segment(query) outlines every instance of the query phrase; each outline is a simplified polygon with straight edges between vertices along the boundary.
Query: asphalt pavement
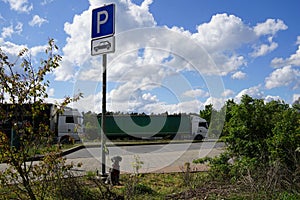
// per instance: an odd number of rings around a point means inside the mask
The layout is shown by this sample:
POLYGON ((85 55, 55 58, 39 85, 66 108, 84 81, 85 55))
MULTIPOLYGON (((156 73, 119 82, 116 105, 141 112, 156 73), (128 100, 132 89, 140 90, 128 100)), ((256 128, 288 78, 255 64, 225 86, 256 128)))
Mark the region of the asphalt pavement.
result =
MULTIPOLYGON (((220 154, 223 151, 224 143, 212 142, 202 142, 200 143, 192 143, 170 144, 134 145, 136 146, 117 146, 111 145, 107 148, 109 152, 106 157, 106 163, 107 167, 106 172, 112 165, 111 159, 115 156, 121 156, 122 160, 120 163, 120 167, 121 173, 134 173, 137 162, 141 162, 139 172, 144 173, 183 172, 185 163, 189 162, 193 171, 203 171, 207 170, 207 165, 192 164, 192 161, 198 158, 202 158, 206 156, 213 157, 220 154)), ((73 164, 82 163, 81 167, 75 169, 75 171, 82 173, 90 171, 97 171, 101 172, 101 150, 100 145, 92 145, 85 145, 88 147, 64 156, 67 158, 67 162, 72 162, 73 164)))
MULTIPOLYGON (((207 156, 212 157, 220 154, 224 149, 224 143, 213 141, 205 141, 198 143, 183 143, 173 144, 129 145, 117 146, 113 144, 109 144, 107 148, 108 152, 106 155, 106 173, 112 166, 111 158, 115 156, 121 156, 122 160, 120 163, 120 167, 121 173, 134 173, 136 169, 136 164, 140 161, 140 166, 139 173, 161 173, 180 172, 184 171, 184 166, 187 162, 191 163, 191 169, 194 171, 205 171, 209 168, 205 165, 197 164, 192 164, 193 160, 207 156)), ((71 149, 65 150, 63 156, 67 158, 67 163, 72 163, 77 167, 73 169, 74 173, 85 174, 88 172, 101 172, 101 147, 100 143, 85 143, 82 145, 71 149), (81 167, 76 166, 80 163, 81 167)), ((4 170, 7 166, 4 162, 0 166, 0 170, 4 170)))

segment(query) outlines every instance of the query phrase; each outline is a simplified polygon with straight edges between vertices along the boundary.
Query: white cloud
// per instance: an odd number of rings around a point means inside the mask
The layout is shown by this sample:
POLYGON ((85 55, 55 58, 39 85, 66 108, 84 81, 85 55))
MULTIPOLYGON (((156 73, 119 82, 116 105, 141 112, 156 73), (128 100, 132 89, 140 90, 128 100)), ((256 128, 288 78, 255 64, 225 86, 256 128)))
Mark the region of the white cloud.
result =
POLYGON ((63 56, 62 58, 63 58, 60 64, 60 67, 55 69, 54 69, 53 73, 55 77, 55 80, 60 81, 64 81, 73 79, 75 75, 75 68, 74 63, 69 61, 63 56))
POLYGON ((13 26, 12 25, 8 27, 3 27, 2 30, 1 36, 4 38, 11 37, 14 32, 13 26))
POLYGON ((227 99, 223 98, 221 98, 209 97, 204 104, 204 105, 208 105, 212 104, 214 109, 219 110, 223 107, 227 99))
POLYGON ((288 65, 299 66, 300 66, 300 46, 299 44, 298 49, 295 54, 292 54, 289 58, 283 59, 285 58, 275 58, 271 61, 271 65, 275 67, 280 67, 288 65))
POLYGON ((229 89, 225 89, 223 93, 222 94, 223 97, 229 97, 233 95, 234 93, 235 92, 229 89))
POLYGON ((155 95, 150 94, 152 93, 147 93, 142 95, 143 100, 153 102, 158 102, 157 96, 155 95))
POLYGON ((259 86, 254 86, 247 89, 244 89, 236 95, 235 99, 234 97, 235 102, 240 103, 241 99, 243 95, 248 95, 252 97, 253 98, 262 99, 264 97, 264 93, 261 90, 261 85, 257 85, 259 86))
POLYGON ((257 57, 266 55, 266 54, 271 52, 277 48, 278 46, 279 45, 275 42, 273 42, 273 37, 278 31, 285 30, 288 28, 282 20, 276 19, 278 20, 272 19, 268 19, 263 23, 258 23, 253 29, 254 33, 259 37, 267 35, 269 35, 268 40, 268 44, 253 45, 253 52, 249 54, 253 57, 257 57))
MULTIPOLYGON (((102 93, 96 93, 98 94, 89 95, 85 96, 78 101, 73 103, 73 106, 79 110, 82 111, 86 112, 88 111, 92 111, 96 113, 101 113, 102 107, 101 108, 102 103, 101 98, 102 100, 102 93)), ((112 110, 111 110, 109 102, 107 100, 107 110, 110 111, 114 111, 112 110)))
POLYGON ((255 36, 251 28, 244 24, 241 19, 233 15, 229 15, 225 13, 223 14, 219 14, 213 15, 209 23, 204 23, 198 26, 197 29, 198 32, 193 35, 193 38, 197 39, 204 47, 204 48, 210 52, 216 51, 221 52, 227 50, 233 50, 239 47, 243 44, 254 40, 255 36))
POLYGON ((14 56, 17 56, 22 49, 23 49, 28 47, 24 45, 18 45, 14 43, 7 41, 3 41, 2 43, 0 39, 0 42, 1 50, 7 54, 14 56))
POLYGON ((9 3, 11 9, 19 12, 29 13, 33 8, 33 5, 28 3, 28 0, 2 0, 6 3, 9 3))
POLYGON ((39 46, 35 46, 31 48, 30 49, 30 53, 32 56, 36 56, 38 53, 45 52, 45 49, 49 46, 47 45, 43 45, 39 46))
MULTIPOLYGON (((282 99, 278 96, 272 96, 270 95, 264 96, 263 92, 261 91, 261 87, 260 85, 258 86, 251 87, 247 89, 245 89, 243 90, 234 97, 234 102, 239 103, 240 103, 243 95, 247 95, 255 99, 263 99, 265 103, 269 102, 273 100, 280 100, 282 99)), ((228 97, 234 94, 234 92, 230 90, 226 90, 224 93, 223 98, 216 98, 212 97, 208 98, 204 104, 205 105, 207 105, 212 104, 214 109, 220 110, 225 104, 228 99, 231 99, 228 97)))
POLYGON ((291 102, 295 102, 295 101, 300 99, 300 94, 293 94, 293 101, 291 102))
POLYGON ((21 34, 21 33, 23 30, 23 24, 20 22, 19 21, 15 27, 15 31, 17 34, 21 34))
POLYGON ((47 93, 49 97, 53 97, 55 93, 55 89, 53 88, 48 88, 47 91, 47 93))
POLYGON ((62 65, 63 66, 54 71, 55 77, 56 75, 56 80, 69 80, 74 78, 76 72, 75 70, 75 66, 82 66, 85 62, 89 63, 89 60, 92 60, 90 53, 90 35, 88 31, 81 31, 84 30, 91 30, 90 23, 91 13, 91 9, 86 11, 84 11, 80 16, 75 14, 72 25, 70 22, 65 23, 64 30, 69 36, 67 39, 67 45, 62 48, 63 54, 62 65), (79 48, 81 50, 75 50, 79 48), (76 46, 76 49, 73 48, 76 46))
MULTIPOLYGON (((200 109, 204 109, 204 104, 198 100, 194 100, 169 104, 165 102, 159 101, 156 96, 149 93, 142 94, 142 99, 138 99, 130 98, 125 101, 112 101, 110 98, 112 94, 109 92, 107 102, 107 111, 119 112, 118 111, 126 113, 129 112, 137 112, 141 113, 143 112, 149 114, 153 113, 157 114, 166 112, 166 110, 169 114, 176 113, 199 113, 200 109)), ((73 106, 77 108, 82 111, 92 111, 97 113, 101 113, 102 97, 102 93, 100 92, 95 94, 86 96, 77 102, 75 102, 73 106)), ((131 96, 132 97, 135 95, 131 96)))
POLYGON ((278 31, 282 30, 286 30, 288 28, 287 25, 285 25, 283 21, 279 19, 275 20, 276 19, 268 19, 263 23, 259 23, 254 27, 254 31, 258 36, 265 35, 270 35, 268 34, 275 35, 278 31))
POLYGON ((269 37, 269 44, 261 44, 260 46, 256 47, 254 47, 254 52, 251 53, 252 58, 253 57, 256 57, 263 56, 270 52, 271 52, 277 48, 278 46, 278 44, 272 41, 272 37, 269 37))
POLYGON ((265 87, 268 89, 270 89, 278 87, 287 86, 291 84, 294 84, 294 88, 298 88, 300 85, 300 71, 292 68, 291 66, 285 66, 285 67, 277 69, 270 74, 270 76, 265 79, 265 87))
POLYGON ((41 27, 41 25, 48 22, 46 19, 39 17, 41 16, 35 15, 34 15, 32 19, 29 23, 30 26, 36 26, 41 27))
MULTIPOLYGON (((174 86, 169 85, 165 86, 178 97, 180 103, 168 104, 160 101, 158 95, 153 94, 153 89, 161 88, 166 79, 187 71, 193 71, 201 76, 212 75, 223 76, 236 71, 232 76, 233 79, 244 79, 246 74, 237 70, 242 66, 247 64, 246 58, 239 53, 239 49, 244 45, 257 47, 252 55, 259 56, 264 55, 277 47, 271 35, 268 44, 260 44, 261 36, 274 33, 285 28, 282 21, 269 20, 254 27, 247 25, 239 17, 225 13, 213 15, 209 22, 198 25, 196 34, 179 27, 158 27, 156 22, 149 8, 153 0, 144 0, 139 6, 130 0, 121 0, 116 3, 118 10, 116 22, 116 52, 112 55, 108 54, 108 80, 116 86, 107 93, 112 110, 126 110, 147 111, 156 110, 159 114, 165 110, 177 112, 183 107, 188 110, 199 112, 199 107, 204 105, 199 101, 194 105, 189 105, 191 101, 181 97, 201 96, 208 97, 207 93, 198 89, 193 90, 190 85, 177 90, 173 88, 180 87, 184 81, 188 83, 189 79, 175 82, 174 86)), ((74 17, 72 22, 65 23, 64 30, 68 34, 67 43, 62 49, 63 55, 62 66, 54 71, 55 79, 64 81, 71 80, 76 82, 85 81, 93 81, 97 84, 101 82, 102 64, 101 56, 90 56, 90 32, 81 30, 91 30, 90 23, 92 9, 111 2, 107 0, 101 1, 91 0, 89 9, 74 17)), ((88 92, 86 98, 87 108, 94 104, 90 102, 96 99, 98 104, 101 100, 98 93, 93 95, 88 92)), ((219 95, 226 97, 234 94, 232 90, 222 90, 223 84, 221 87, 217 86, 219 95)), ((221 105, 222 100, 215 100, 221 105)), ((78 89, 84 92, 84 88, 78 89)))
POLYGON ((198 26, 197 29, 198 32, 192 35, 192 39, 196 39, 205 50, 207 51, 214 61, 216 65, 222 73, 222 75, 226 75, 228 73, 237 69, 241 66, 246 64, 246 61, 244 57, 236 53, 236 50, 245 44, 255 41, 256 37, 251 27, 243 23, 243 21, 238 17, 224 13, 225 14, 219 14, 213 15, 209 23, 204 23, 198 26))
MULTIPOLYGON (((156 22, 149 10, 152 0, 145 0, 140 6, 128 1, 123 0, 117 3, 118 11, 116 29, 116 52, 113 57, 117 57, 129 51, 132 53, 136 52, 135 57, 131 57, 130 63, 135 63, 139 59, 137 51, 148 46, 155 48, 164 50, 165 52, 162 57, 161 52, 147 49, 152 55, 151 59, 144 59, 143 64, 147 61, 159 63, 161 57, 168 58, 168 51, 175 54, 172 59, 168 60, 168 64, 176 67, 180 70, 185 70, 191 67, 187 62, 193 61, 196 67, 201 73, 210 74, 217 74, 223 76, 233 71, 246 64, 246 59, 235 51, 244 44, 251 43, 258 39, 252 27, 245 25, 241 19, 233 15, 219 14, 212 16, 210 22, 202 24, 197 27, 198 32, 193 34, 179 27, 165 28, 165 32, 161 31, 156 34, 148 29, 143 29, 144 32, 135 28, 151 27, 162 28, 156 27, 156 22), (126 31, 130 30, 131 37, 126 31), (188 46, 193 42, 193 47, 188 46), (199 52, 194 52, 196 47, 199 52), (184 41, 190 40, 189 43, 184 41)), ((90 54, 90 34, 87 32, 82 32, 82 29, 90 30, 90 18, 92 8, 100 6, 99 2, 94 0, 90 0, 91 7, 86 11, 79 15, 75 16, 72 23, 65 23, 65 30, 68 35, 67 44, 63 49, 64 54, 63 59, 65 63, 80 67, 81 71, 77 78, 91 79, 99 69, 99 64, 95 65, 99 59, 86 55, 90 54), (75 44, 80 51, 74 51, 75 44)), ((57 80, 67 80, 67 78, 73 78, 76 73, 75 68, 66 67, 62 67, 55 72, 57 80)), ((276 43, 271 43, 268 47, 262 45, 255 55, 261 55, 275 48, 276 43)), ((128 62, 123 64, 119 63, 114 63, 115 65, 130 66, 128 62)), ((119 73, 116 69, 113 71, 119 73)), ((109 3, 105 1, 101 3, 109 3)))
POLYGON ((143 110, 140 111, 142 111, 149 114, 154 113, 158 114, 159 113, 163 113, 168 112, 169 114, 180 113, 200 113, 198 112, 202 109, 204 109, 204 104, 201 102, 197 100, 191 100, 193 101, 180 102, 176 104, 167 104, 164 102, 159 102, 151 104, 145 105, 143 110))
POLYGON ((198 97, 208 97, 209 95, 209 93, 201 89, 196 89, 192 90, 189 90, 183 93, 184 96, 195 98, 198 97))
POLYGON ((19 21, 15 27, 12 26, 14 25, 11 25, 7 27, 3 27, 2 30, 1 36, 5 39, 5 38, 10 37, 14 34, 18 34, 20 35, 23 30, 23 24, 20 22, 19 21))
MULTIPOLYGON (((156 25, 156 23, 152 15, 149 11, 149 6, 152 4, 153 0, 144 0, 140 6, 133 3, 130 0, 125 3, 127 4, 129 9, 128 12, 138 24, 139 25, 147 26, 151 26, 156 25)), ((120 1, 124 3, 126 2, 124 1, 120 1)))
POLYGON ((37 56, 37 54, 45 51, 45 50, 48 46, 47 44, 39 46, 34 46, 30 48, 26 45, 20 45, 7 41, 1 41, 1 37, 0 39, 0 43, 1 49, 2 50, 10 57, 11 55, 13 58, 17 56, 21 50, 25 48, 29 49, 29 52, 32 57, 33 55, 32 59, 35 59, 35 56, 37 56))
POLYGON ((300 36, 297 36, 297 38, 296 45, 300 45, 300 36))
MULTIPOLYGON (((198 27, 199 32, 192 35, 180 28, 174 27, 171 29, 165 28, 165 32, 161 31, 155 34, 155 31, 144 30, 131 31, 130 35, 123 31, 141 27, 154 27, 156 23, 148 9, 149 5, 152 1, 145 1, 139 6, 134 4, 130 1, 121 1, 121 5, 118 5, 118 12, 120 17, 116 26, 117 31, 117 51, 121 48, 120 54, 123 53, 148 46, 160 48, 166 51, 163 55, 166 59, 168 51, 174 52, 185 59, 173 58, 168 63, 183 69, 187 66, 187 61, 192 58, 197 67, 201 69, 201 73, 212 74, 218 74, 221 72, 223 76, 245 64, 245 57, 232 53, 229 57, 221 52, 240 47, 241 43, 247 43, 255 37, 251 29, 243 24, 239 18, 232 16, 222 15, 218 15, 212 18, 211 22, 207 24, 209 30, 202 30, 206 27, 198 27), (222 36, 222 40, 212 43, 211 41, 205 42, 210 39, 210 35, 205 35, 201 34, 214 30, 217 26, 217 23, 221 23, 229 21, 225 26, 218 30, 222 36), (195 37, 199 43, 194 42, 195 37), (188 46, 193 42, 193 47, 188 46), (183 42, 186 40, 191 40, 188 42, 183 42), (194 52, 197 47, 198 51, 194 52), (214 51, 218 48, 218 52, 214 51), (210 67, 204 67, 205 65, 210 67)), ((73 66, 80 66, 83 70, 87 65, 90 70, 85 72, 84 78, 86 73, 95 74, 91 72, 96 59, 86 55, 90 53, 90 34, 87 32, 83 34, 82 29, 90 30, 90 18, 91 8, 87 11, 85 11, 80 15, 75 16, 72 23, 65 23, 65 31, 69 36, 67 39, 67 45, 63 48, 64 56, 63 60, 67 63, 73 63, 73 66), (81 51, 74 51, 74 44, 81 51)), ((67 71, 62 68, 56 73, 61 79, 66 80, 66 77, 71 78, 70 74, 75 74, 75 71, 67 71)), ((152 58, 147 61, 153 61, 157 56, 161 57, 162 51, 156 53, 152 50, 152 58)), ((96 1, 90 1, 93 7, 97 6, 96 1)), ((136 57, 132 59, 131 63, 136 62, 138 53, 136 57)), ((151 52, 148 48, 147 52, 151 52)), ((114 55, 115 58, 117 52, 114 55)), ((99 68, 97 65, 95 68, 99 68)))
POLYGON ((44 6, 54 1, 55 0, 43 0, 41 3, 42 6, 44 6))
POLYGON ((246 73, 239 71, 235 72, 231 77, 232 79, 236 79, 240 80, 245 78, 246 77, 246 73))
POLYGON ((266 103, 270 102, 274 100, 275 101, 282 100, 280 96, 274 96, 268 95, 264 98, 264 102, 266 103))

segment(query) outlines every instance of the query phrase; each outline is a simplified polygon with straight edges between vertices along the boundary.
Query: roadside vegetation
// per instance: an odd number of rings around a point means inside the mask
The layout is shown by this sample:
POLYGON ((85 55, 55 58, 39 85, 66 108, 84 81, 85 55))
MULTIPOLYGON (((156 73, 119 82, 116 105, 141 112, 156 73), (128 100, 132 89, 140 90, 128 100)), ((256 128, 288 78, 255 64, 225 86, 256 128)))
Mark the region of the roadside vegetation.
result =
MULTIPOLYGON (((44 199, 53 193, 53 188, 58 187, 63 177, 68 177, 68 171, 74 166, 66 164, 65 160, 60 155, 61 151, 59 147, 53 147, 54 140, 55 136, 42 116, 45 109, 45 99, 48 97, 47 90, 50 84, 46 77, 58 67, 61 60, 61 56, 57 54, 57 47, 52 38, 48 42, 48 46, 45 50, 45 54, 38 63, 32 61, 30 53, 27 49, 22 49, 14 60, 10 60, 6 54, 0 48, 0 100, 1 104, 0 109, 0 163, 4 163, 8 166, 0 172, 0 184, 1 198, 8 199, 44 199), (41 154, 45 155, 40 162, 34 162, 34 158, 41 154), (6 124, 13 128, 7 130, 6 124), (28 105, 28 109, 25 109, 22 105, 28 105)), ((58 112, 62 111, 65 106, 71 102, 77 100, 81 95, 77 97, 66 97, 62 103, 57 104, 58 112)))
MULTIPOLYGON (((222 134, 222 139, 226 145, 226 151, 218 157, 214 158, 204 158, 193 161, 195 163, 207 163, 210 167, 209 174, 212 180, 223 180, 231 184, 239 184, 240 188, 245 188, 252 194, 263 195, 256 197, 262 199, 295 199, 299 198, 300 192, 300 106, 299 101, 295 102, 292 107, 281 101, 273 101, 266 103, 260 99, 254 99, 244 94, 240 103, 238 104, 231 100, 227 101, 226 108, 225 124, 222 134)), ((213 112, 223 113, 221 111, 212 110, 212 107, 207 107, 207 110, 201 113, 208 116, 213 112)))
MULTIPOLYGON (((240 103, 236 103, 232 100, 228 100, 225 106, 220 110, 214 110, 212 105, 206 106, 205 110, 199 111, 201 116, 210 122, 210 136, 216 138, 220 136, 226 145, 226 149, 220 156, 212 158, 207 157, 195 160, 194 163, 207 164, 210 168, 208 172, 194 172, 189 162, 184 165, 181 173, 143 174, 138 172, 143 166, 143 161, 136 157, 132 166, 133 170, 131 174, 121 174, 120 184, 115 186, 104 184, 96 172, 87 172, 85 176, 80 176, 73 170, 74 164, 67 164, 65 159, 61 157, 61 148, 53 146, 53 134, 43 122, 37 124, 23 123, 15 123, 24 121, 20 112, 27 112, 18 110, 18 104, 32 104, 32 122, 38 121, 35 117, 43 112, 48 86, 47 75, 60 65, 61 58, 57 53, 54 40, 50 39, 45 53, 45 57, 41 59, 40 65, 36 66, 30 59, 30 53, 25 49, 20 52, 16 60, 12 61, 0 50, 0 92, 0 100, 2 104, 9 100, 12 104, 9 114, 0 107, 0 122, 12 121, 13 125, 13 138, 6 134, 0 128, 0 165, 9 166, 0 172, 0 199, 102 199, 288 199, 292 200, 300 199, 300 105, 298 100, 291 106, 281 101, 273 101, 266 103, 260 99, 254 99, 246 95, 242 99, 240 103), (39 162, 35 162, 30 159, 41 154, 45 155, 39 162)), ((58 107, 62 109, 69 103, 78 99, 80 95, 74 98, 67 97, 58 107)), ((88 126, 91 130, 95 128, 92 123, 88 126)), ((98 138, 97 133, 89 139, 98 138)))

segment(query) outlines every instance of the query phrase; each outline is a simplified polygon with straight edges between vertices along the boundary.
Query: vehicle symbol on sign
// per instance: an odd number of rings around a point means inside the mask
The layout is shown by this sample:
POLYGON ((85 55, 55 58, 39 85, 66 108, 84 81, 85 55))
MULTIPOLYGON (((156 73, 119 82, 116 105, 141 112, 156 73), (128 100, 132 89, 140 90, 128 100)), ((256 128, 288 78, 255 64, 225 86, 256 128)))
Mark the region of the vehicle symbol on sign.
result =
POLYGON ((111 48, 111 43, 107 41, 104 41, 100 42, 96 47, 95 45, 94 49, 96 52, 101 49, 107 49, 107 50, 111 48))

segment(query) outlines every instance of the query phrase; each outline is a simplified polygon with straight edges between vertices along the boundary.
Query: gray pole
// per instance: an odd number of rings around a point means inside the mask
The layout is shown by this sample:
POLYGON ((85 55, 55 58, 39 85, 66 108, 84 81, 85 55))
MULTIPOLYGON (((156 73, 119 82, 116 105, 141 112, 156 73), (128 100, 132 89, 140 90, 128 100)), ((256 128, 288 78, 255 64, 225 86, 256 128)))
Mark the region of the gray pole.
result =
POLYGON ((107 55, 105 54, 103 54, 102 63, 103 61, 103 69, 102 90, 102 108, 101 125, 101 145, 102 163, 102 176, 106 176, 106 163, 105 146, 105 132, 106 128, 105 124, 106 106, 106 71, 107 59, 107 55))

